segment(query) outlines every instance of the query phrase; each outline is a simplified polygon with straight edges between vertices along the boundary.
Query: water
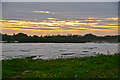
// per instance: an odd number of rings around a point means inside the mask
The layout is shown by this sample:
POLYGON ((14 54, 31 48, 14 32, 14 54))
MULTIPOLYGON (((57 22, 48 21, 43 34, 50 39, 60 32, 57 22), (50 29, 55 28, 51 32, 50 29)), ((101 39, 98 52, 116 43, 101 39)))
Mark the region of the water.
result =
POLYGON ((65 58, 78 57, 95 56, 100 53, 106 54, 104 55, 118 53, 118 43, 3 43, 2 48, 3 48, 2 51, 2 59, 20 58, 22 58, 32 56, 40 56, 41 59, 48 59, 65 58))

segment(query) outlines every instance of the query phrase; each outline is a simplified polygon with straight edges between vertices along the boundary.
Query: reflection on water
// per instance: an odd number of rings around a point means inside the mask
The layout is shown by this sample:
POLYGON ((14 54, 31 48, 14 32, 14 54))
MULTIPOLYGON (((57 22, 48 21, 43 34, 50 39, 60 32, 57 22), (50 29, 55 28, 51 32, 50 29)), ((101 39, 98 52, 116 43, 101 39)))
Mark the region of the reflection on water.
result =
POLYGON ((3 43, 2 47, 3 47, 2 55, 2 59, 18 58, 22 58, 32 56, 36 56, 41 58, 39 59, 51 59, 62 58, 60 57, 65 58, 78 57, 95 56, 98 54, 102 53, 107 55, 108 54, 113 54, 118 52, 118 44, 116 43, 3 43))

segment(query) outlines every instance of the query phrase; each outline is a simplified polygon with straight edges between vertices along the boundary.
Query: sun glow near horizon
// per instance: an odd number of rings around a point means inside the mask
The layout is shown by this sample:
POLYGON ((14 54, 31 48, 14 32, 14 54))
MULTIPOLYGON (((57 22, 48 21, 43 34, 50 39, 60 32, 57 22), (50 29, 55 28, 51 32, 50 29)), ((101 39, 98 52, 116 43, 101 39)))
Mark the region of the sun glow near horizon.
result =
POLYGON ((37 21, 33 21, 17 20, 0 20, 0 23, 2 23, 2 33, 12 34, 18 32, 16 33, 20 32, 24 32, 29 34, 28 31, 30 31, 32 35, 35 31, 38 35, 44 35, 51 34, 49 35, 60 34, 70 34, 68 33, 74 34, 78 34, 80 35, 84 33, 84 34, 89 33, 98 34, 100 32, 104 32, 104 34, 103 33, 98 35, 117 34, 118 25, 117 22, 118 18, 91 18, 76 20, 61 20, 54 18, 49 18, 46 20, 37 21), (103 22, 107 20, 108 22, 103 22), (111 21, 112 19, 113 23, 111 23, 111 21), (109 21, 110 19, 110 24, 109 21))

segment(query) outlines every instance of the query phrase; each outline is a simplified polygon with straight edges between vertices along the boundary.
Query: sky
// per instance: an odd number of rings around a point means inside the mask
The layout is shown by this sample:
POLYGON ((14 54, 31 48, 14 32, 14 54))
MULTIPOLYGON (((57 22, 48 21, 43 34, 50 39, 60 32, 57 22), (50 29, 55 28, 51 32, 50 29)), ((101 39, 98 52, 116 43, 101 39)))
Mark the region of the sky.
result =
POLYGON ((58 35, 58 34, 62 35, 71 34, 75 34, 82 35, 90 33, 98 35, 114 35, 118 34, 118 27, 117 23, 118 19, 118 6, 116 2, 3 2, 2 5, 2 20, 0 21, 2 24, 2 33, 5 33, 10 34, 22 32, 27 34, 30 35, 58 35))
POLYGON ((3 2, 119 2, 119 0, 0 0, 3 2))

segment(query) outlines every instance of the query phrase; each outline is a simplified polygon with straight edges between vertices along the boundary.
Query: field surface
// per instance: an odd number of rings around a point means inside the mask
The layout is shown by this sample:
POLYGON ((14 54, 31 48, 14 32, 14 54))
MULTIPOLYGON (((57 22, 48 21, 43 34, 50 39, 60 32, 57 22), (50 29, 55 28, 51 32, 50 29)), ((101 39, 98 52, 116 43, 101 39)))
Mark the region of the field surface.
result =
POLYGON ((73 79, 86 78, 119 78, 119 69, 120 65, 119 60, 119 54, 114 54, 116 55, 99 55, 95 57, 91 57, 77 58, 64 59, 48 60, 34 60, 31 58, 17 59, 7 60, 3 60, 2 63, 3 68, 2 71, 3 72, 2 75, 3 79, 6 78, 39 78, 69 78, 73 79))

